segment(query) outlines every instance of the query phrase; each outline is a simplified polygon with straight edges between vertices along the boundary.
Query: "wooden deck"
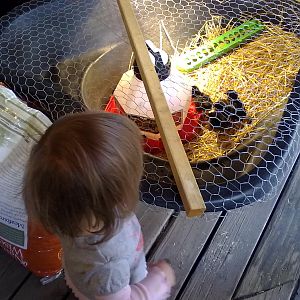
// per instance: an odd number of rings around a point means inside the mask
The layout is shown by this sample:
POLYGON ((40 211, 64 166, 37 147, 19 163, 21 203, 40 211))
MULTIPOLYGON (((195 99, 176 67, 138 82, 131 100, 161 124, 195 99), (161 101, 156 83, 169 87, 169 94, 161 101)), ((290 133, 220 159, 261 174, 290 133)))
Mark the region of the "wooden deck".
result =
MULTIPOLYGON (((207 213, 205 217, 188 219, 183 212, 178 216, 174 216, 173 211, 141 204, 137 213, 142 225, 145 237, 145 244, 148 260, 156 260, 160 258, 168 258, 172 263, 176 271, 177 279, 177 284, 173 291, 171 299, 195 300, 203 299, 216 300, 231 299, 240 300, 244 299, 259 300, 286 300, 291 299, 300 300, 299 278, 300 272, 300 162, 298 162, 289 179, 282 184, 280 193, 272 197, 266 202, 260 203, 223 213, 207 213)), ((64 299, 71 300, 75 299, 66 286, 62 277, 43 287, 37 278, 0 250, 0 300, 12 299, 17 300, 60 300, 64 299)))

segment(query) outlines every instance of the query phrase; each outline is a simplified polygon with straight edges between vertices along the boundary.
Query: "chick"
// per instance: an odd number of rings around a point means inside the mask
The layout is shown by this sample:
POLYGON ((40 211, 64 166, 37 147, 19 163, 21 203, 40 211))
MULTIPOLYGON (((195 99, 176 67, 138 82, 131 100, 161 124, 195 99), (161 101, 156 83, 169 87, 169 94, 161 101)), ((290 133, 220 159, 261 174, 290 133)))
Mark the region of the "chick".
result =
POLYGON ((237 130, 243 128, 245 123, 249 123, 251 121, 247 114, 243 103, 239 98, 237 93, 233 90, 229 90, 226 94, 229 98, 226 100, 221 100, 213 104, 213 110, 208 113, 208 129, 216 131, 214 132, 221 133, 231 135, 235 134, 237 130))
POLYGON ((244 105, 242 101, 239 99, 238 94, 238 93, 232 90, 229 90, 226 94, 228 97, 229 102, 236 110, 236 112, 235 113, 238 118, 237 120, 245 123, 250 123, 251 121, 251 120, 247 115, 247 113, 244 105))
POLYGON ((218 133, 223 133, 234 134, 235 130, 235 129, 227 114, 223 111, 212 111, 208 113, 207 129, 212 130, 218 133))
POLYGON ((198 89, 198 87, 194 86, 192 88, 192 97, 196 107, 197 111, 202 112, 206 112, 212 109, 213 103, 208 95, 205 94, 198 89))

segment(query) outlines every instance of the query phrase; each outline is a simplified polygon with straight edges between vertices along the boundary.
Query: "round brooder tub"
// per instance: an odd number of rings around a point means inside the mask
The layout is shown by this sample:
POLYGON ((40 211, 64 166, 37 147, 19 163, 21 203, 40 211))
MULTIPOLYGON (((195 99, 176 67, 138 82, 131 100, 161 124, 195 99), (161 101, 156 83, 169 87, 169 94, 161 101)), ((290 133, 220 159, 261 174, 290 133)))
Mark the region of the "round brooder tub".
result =
MULTIPOLYGON (((115 0, 95 1, 40 0, 31 2, 20 7, 1 19, 0 56, 0 79, 16 91, 30 105, 39 108, 54 120, 66 114, 85 110, 86 106, 98 109, 113 91, 121 76, 128 66, 131 51, 115 0)), ((291 170, 299 152, 299 139, 298 134, 300 77, 296 76, 293 90, 284 109, 271 119, 265 130, 245 141, 226 155, 210 160, 192 163, 193 170, 209 211, 235 208, 254 201, 263 200, 266 195, 280 187, 291 170)), ((179 40, 183 43, 199 30, 202 24, 213 16, 223 16, 227 19, 256 18, 278 24, 283 28, 298 33, 299 24, 295 23, 300 12, 300 5, 293 1, 227 1, 221 4, 218 0, 202 1, 200 5, 192 1, 142 1, 134 0, 133 4, 146 38, 159 42, 158 20, 163 20, 171 36, 179 40)), ((164 207, 183 209, 182 204, 167 161, 145 153, 145 175, 141 185, 141 198, 148 203, 164 207)), ((166 51, 172 50, 166 45, 166 51)))

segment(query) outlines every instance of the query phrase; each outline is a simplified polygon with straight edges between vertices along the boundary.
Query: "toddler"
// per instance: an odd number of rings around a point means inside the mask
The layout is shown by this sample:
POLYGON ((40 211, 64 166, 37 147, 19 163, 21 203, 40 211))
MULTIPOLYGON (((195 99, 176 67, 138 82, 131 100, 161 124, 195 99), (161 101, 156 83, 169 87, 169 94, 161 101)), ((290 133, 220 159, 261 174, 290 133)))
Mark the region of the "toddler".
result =
POLYGON ((143 248, 143 240, 140 225, 134 213, 139 197, 139 185, 143 170, 143 155, 140 132, 136 125, 126 117, 103 112, 87 112, 65 116, 51 125, 32 150, 25 173, 23 194, 29 217, 40 222, 50 232, 59 235, 63 249, 63 264, 67 283, 79 299, 117 300, 142 299, 154 300, 167 299, 175 282, 174 272, 166 261, 160 261, 147 268, 143 248))

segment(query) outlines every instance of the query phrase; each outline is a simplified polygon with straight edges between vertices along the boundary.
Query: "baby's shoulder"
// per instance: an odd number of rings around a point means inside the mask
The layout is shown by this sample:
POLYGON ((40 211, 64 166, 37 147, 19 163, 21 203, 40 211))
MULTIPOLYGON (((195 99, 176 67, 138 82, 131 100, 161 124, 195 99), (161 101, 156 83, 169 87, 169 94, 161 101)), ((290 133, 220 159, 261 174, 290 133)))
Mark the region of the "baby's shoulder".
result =
POLYGON ((134 214, 126 219, 120 221, 120 224, 114 235, 107 241, 99 245, 103 254, 106 256, 124 257, 123 258, 132 256, 132 253, 135 251, 137 242, 139 241, 141 233, 141 228, 137 218, 134 214))
POLYGON ((66 238, 63 242, 63 247, 66 252, 70 255, 74 254, 81 255, 85 256, 86 252, 91 257, 105 263, 113 260, 126 259, 131 257, 133 253, 136 249, 137 244, 140 239, 141 233, 141 228, 138 219, 133 213, 131 216, 123 220, 120 220, 119 225, 116 231, 111 238, 105 241, 101 242, 102 236, 97 234, 90 234, 78 237, 72 240, 66 238))

